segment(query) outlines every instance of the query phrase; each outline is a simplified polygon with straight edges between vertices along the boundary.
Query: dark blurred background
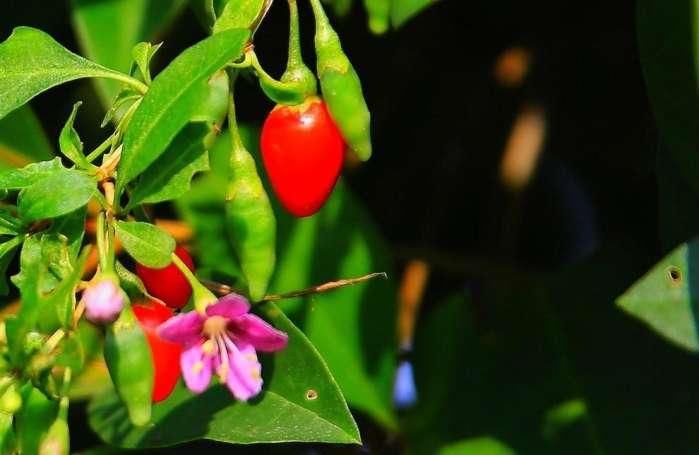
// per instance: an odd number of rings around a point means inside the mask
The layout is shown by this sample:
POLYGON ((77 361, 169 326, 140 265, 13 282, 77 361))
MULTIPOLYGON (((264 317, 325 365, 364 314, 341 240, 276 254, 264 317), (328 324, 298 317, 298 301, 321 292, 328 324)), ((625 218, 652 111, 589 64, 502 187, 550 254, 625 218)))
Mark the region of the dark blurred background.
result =
MULTIPOLYGON (((657 136, 645 89, 637 48, 633 1, 572 3, 566 2, 477 1, 441 0, 398 29, 377 37, 368 31, 364 9, 357 3, 347 17, 334 20, 346 51, 360 74, 373 118, 374 158, 361 166, 348 165, 345 174, 350 187, 360 195, 391 246, 400 269, 412 259, 428 265, 430 274, 417 327, 449 293, 468 293, 476 334, 492 346, 515 346, 496 367, 518 398, 533 391, 554 369, 551 352, 565 356, 566 373, 575 376, 575 388, 587 398, 590 415, 601 419, 590 445, 553 446, 550 453, 593 453, 606 446, 606 453, 690 453, 699 402, 689 386, 698 379, 696 359, 674 348, 612 306, 614 299, 660 257, 655 160, 657 136), (538 320, 543 308, 556 322, 538 320), (545 293, 545 305, 535 299, 545 293)), ((78 50, 65 1, 5 0, 0 25, 0 40, 17 24, 42 28, 72 50, 78 50)), ((264 66, 279 76, 286 59, 287 12, 283 2, 277 2, 256 37, 256 49, 264 66)), ((76 96, 73 90, 56 90, 32 102, 50 137, 55 138, 76 96)), ((189 12, 172 24, 157 62, 165 62, 206 34, 189 12)), ((397 453, 405 443, 360 419, 366 444, 362 449, 332 449, 351 453, 397 453)), ((272 106, 250 81, 241 89, 240 114, 244 122, 260 124, 272 106)), ((465 435, 486 431, 510 435, 510 430, 492 430, 468 417, 469 408, 461 408, 462 415, 449 425, 465 435)), ((308 6, 302 4, 305 56, 312 56, 312 18, 308 6)), ((520 406, 516 400, 487 407, 495 420, 520 406)), ((87 84, 76 84, 89 109, 99 112, 99 103, 87 84)), ((277 451, 323 453, 331 448, 291 446, 277 451)), ((95 438, 76 434, 75 448, 87 447, 95 438)), ((454 392, 470 385, 455 374, 454 392)), ((205 442, 192 448, 225 449, 205 442)), ((529 425, 513 417, 508 426, 529 425)), ((524 448, 527 437, 513 438, 524 448)), ((473 359, 457 358, 468 368, 473 359)))

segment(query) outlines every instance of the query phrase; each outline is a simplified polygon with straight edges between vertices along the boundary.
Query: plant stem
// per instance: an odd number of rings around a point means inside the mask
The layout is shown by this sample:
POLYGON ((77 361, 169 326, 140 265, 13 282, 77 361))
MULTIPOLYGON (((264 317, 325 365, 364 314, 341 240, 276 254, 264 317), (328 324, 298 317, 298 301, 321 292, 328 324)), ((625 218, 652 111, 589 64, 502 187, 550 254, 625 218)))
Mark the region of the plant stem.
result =
POLYGON ((86 161, 90 162, 94 161, 98 157, 111 145, 113 141, 114 135, 112 134, 102 143, 86 156, 86 161))
MULTIPOLYGON (((386 272, 377 272, 357 277, 332 281, 299 290, 278 294, 271 294, 264 297, 261 301, 274 301, 305 296, 314 294, 323 293, 340 288, 357 284, 379 278, 384 279, 388 279, 386 272)), ((235 292, 240 294, 240 290, 224 284, 210 281, 202 281, 206 287, 220 295, 225 295, 235 292)))
POLYGON ((114 71, 114 72, 105 73, 104 76, 106 78, 112 79, 123 82, 130 86, 134 88, 142 94, 145 94, 148 90, 148 86, 144 83, 132 77, 125 74, 114 71))
POLYGON ((107 267, 107 249, 105 243, 105 237, 106 233, 105 228, 105 220, 106 216, 104 211, 100 211, 97 218, 97 223, 95 235, 99 256, 99 261, 100 269, 103 270, 107 267))
POLYGON ((206 287, 198 279, 181 259, 173 252, 171 255, 172 262, 186 278, 192 288, 195 309, 200 312, 203 312, 207 305, 217 302, 216 296, 206 287))

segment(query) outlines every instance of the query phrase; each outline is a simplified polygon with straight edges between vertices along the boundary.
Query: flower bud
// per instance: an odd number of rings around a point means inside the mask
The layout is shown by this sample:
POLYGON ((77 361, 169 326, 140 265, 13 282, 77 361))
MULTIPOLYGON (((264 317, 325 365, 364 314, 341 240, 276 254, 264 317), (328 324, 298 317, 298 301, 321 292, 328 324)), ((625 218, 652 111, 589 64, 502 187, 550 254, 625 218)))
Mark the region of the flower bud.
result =
POLYGON ((115 321, 123 309, 126 297, 118 284, 118 281, 110 277, 103 277, 94 284, 88 287, 83 294, 83 299, 85 303, 85 313, 88 320, 97 323, 109 323, 115 321))

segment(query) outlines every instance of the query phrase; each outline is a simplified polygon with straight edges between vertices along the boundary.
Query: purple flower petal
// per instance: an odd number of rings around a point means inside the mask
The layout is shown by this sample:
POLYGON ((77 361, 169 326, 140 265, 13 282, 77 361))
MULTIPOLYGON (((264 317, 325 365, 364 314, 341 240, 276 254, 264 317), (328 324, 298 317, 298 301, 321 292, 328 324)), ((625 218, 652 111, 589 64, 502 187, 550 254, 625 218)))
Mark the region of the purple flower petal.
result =
POLYGON ((196 311, 191 311, 173 317, 163 323, 158 327, 157 332, 160 337, 168 341, 181 344, 188 346, 200 340, 202 336, 201 333, 204 322, 204 317, 196 311))
POLYGON ((235 398, 241 401, 246 401, 260 393, 262 387, 263 381, 261 377, 261 366, 258 360, 254 347, 249 344, 236 344, 228 340, 227 345, 229 353, 229 365, 230 369, 226 379, 226 385, 235 398))
POLYGON ((180 357, 181 369, 186 386, 194 393, 200 393, 207 389, 210 382, 212 374, 212 357, 205 354, 202 348, 202 343, 193 346, 183 352, 180 357))
POLYGON ((217 303, 211 305, 206 308, 206 313, 209 317, 218 315, 227 319, 231 319, 244 314, 248 312, 250 308, 248 301, 244 297, 234 293, 231 293, 219 299, 217 303))
POLYGON ((254 348, 263 352, 273 352, 281 350, 287 346, 288 340, 287 334, 276 329, 265 321, 253 314, 245 314, 234 319, 229 323, 228 328, 231 332, 236 340, 246 344, 251 344, 254 348))

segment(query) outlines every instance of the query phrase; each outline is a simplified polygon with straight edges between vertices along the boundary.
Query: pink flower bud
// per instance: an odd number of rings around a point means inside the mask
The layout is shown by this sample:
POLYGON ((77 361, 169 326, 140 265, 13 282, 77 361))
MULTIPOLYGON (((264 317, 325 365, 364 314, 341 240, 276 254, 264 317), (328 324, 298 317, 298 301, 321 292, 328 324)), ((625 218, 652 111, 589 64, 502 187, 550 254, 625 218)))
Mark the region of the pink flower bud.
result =
POLYGON ((83 299, 85 303, 85 313, 88 320, 97 323, 107 323, 115 321, 123 309, 125 298, 123 292, 115 281, 109 278, 105 278, 87 288, 83 294, 83 299))

